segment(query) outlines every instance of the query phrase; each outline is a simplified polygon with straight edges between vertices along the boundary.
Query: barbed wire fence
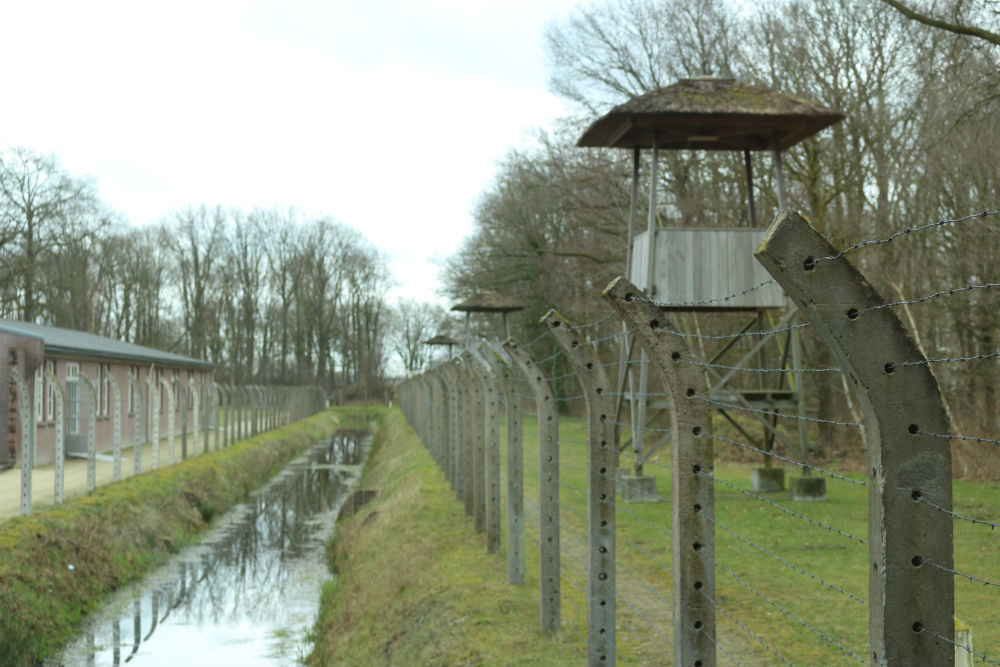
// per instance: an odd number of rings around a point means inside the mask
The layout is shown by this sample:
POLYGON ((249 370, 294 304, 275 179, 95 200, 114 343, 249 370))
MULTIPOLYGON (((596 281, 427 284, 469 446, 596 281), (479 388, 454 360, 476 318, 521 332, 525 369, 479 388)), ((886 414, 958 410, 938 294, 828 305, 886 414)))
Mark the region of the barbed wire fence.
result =
POLYGON ((1000 582, 992 530, 1000 525, 996 494, 989 485, 952 481, 952 449, 1000 447, 1000 438, 989 432, 955 433, 936 378, 968 365, 996 364, 1000 350, 948 348, 927 356, 903 322, 913 323, 911 310, 946 299, 983 299, 1000 285, 985 274, 923 294, 883 300, 848 260, 857 252, 880 252, 896 239, 938 233, 999 214, 990 212, 903 229, 884 238, 859 241, 838 252, 793 212, 778 216, 757 256, 799 308, 761 329, 704 330, 690 318, 672 317, 668 308, 620 278, 604 293, 613 315, 577 326, 552 312, 542 320, 543 331, 526 346, 512 340, 467 353, 401 386, 401 406, 462 497, 477 483, 474 469, 457 475, 463 465, 479 466, 475 438, 461 429, 487 433, 484 447, 506 455, 498 470, 509 482, 492 501, 507 514, 507 555, 510 584, 538 581, 543 632, 562 631, 576 640, 587 664, 971 664, 971 660, 1000 665, 990 617, 1000 582), (760 377, 781 378, 778 386, 797 391, 818 377, 843 388, 845 404, 834 411, 821 401, 768 406, 760 377), (619 351, 632 335, 663 383, 642 394, 623 384, 624 370, 644 363, 619 351), (620 406, 634 400, 663 402, 668 418, 634 425, 620 406), (769 486, 761 470, 794 474, 791 486, 820 488, 812 503, 769 486), (820 453, 807 444, 821 440, 865 448, 866 461, 820 453), (638 429, 670 446, 636 451, 620 444, 638 429), (474 412, 487 414, 492 390, 494 423, 506 411, 504 428, 477 423, 474 412), (812 368, 786 362, 805 348, 823 361, 812 368), (759 341, 767 335, 778 342, 780 363, 764 357, 759 341), (652 482, 625 487, 633 469, 644 470, 652 482), (713 344, 740 361, 704 353, 713 344), (538 568, 523 563, 526 541, 538 568))
POLYGON ((67 454, 65 444, 66 415, 71 402, 66 388, 67 382, 42 369, 26 376, 14 365, 10 371, 17 398, 11 410, 16 416, 15 429, 20 438, 20 515, 28 516, 37 505, 62 504, 67 496, 79 493, 80 489, 66 489, 65 459, 69 456, 84 457, 87 462, 85 493, 92 493, 98 486, 229 446, 235 442, 315 414, 326 407, 326 393, 319 387, 243 385, 161 379, 160 383, 139 381, 130 372, 124 389, 112 375, 104 377, 111 397, 98 424, 99 396, 97 384, 81 372, 78 378, 84 388, 73 407, 77 411, 81 432, 87 439, 85 454, 67 454), (50 392, 53 409, 55 463, 51 472, 36 466, 35 453, 38 448, 38 424, 42 415, 40 404, 43 388, 50 392), (111 421, 110 438, 104 425, 106 419, 111 421), (129 396, 127 410, 123 394, 129 396), (160 453, 161 445, 168 451, 160 453))

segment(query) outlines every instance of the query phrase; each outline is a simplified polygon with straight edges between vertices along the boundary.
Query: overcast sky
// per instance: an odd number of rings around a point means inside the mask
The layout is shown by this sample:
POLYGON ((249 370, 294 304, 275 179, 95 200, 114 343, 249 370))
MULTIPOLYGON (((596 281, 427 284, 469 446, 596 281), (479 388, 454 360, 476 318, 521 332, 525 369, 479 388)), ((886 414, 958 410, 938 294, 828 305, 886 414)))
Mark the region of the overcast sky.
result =
POLYGON ((136 225, 147 224, 188 205, 297 208, 304 214, 324 214, 357 228, 388 255, 400 285, 392 294, 432 301, 437 284, 435 259, 449 256, 471 229, 471 208, 506 150, 529 141, 531 128, 544 127, 563 112, 560 102, 547 92, 542 33, 547 22, 569 15, 575 0, 289 0, 168 2, 30 1, 0 0, 0 60, 3 64, 0 144, 56 153, 72 175, 94 177, 102 199, 136 225))

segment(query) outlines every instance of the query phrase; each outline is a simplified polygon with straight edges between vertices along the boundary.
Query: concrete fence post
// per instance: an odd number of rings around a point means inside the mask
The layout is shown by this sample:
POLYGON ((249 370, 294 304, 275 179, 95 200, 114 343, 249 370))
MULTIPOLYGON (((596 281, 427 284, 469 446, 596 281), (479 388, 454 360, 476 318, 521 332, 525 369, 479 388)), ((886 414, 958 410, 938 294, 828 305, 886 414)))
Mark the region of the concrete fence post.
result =
POLYGON ((33 392, 29 391, 28 384, 18 368, 11 367, 10 374, 14 380, 20 394, 21 450, 20 454, 21 472, 21 514, 25 516, 30 515, 32 499, 32 480, 35 457, 35 447, 32 437, 33 431, 32 426, 35 422, 32 400, 33 392))
POLYGON ((457 481, 455 473, 454 446, 454 389, 447 365, 443 364, 436 367, 433 371, 438 381, 439 392, 438 399, 440 427, 438 431, 438 436, 440 443, 443 470, 452 490, 457 493, 457 481))
POLYGON ((580 382, 586 406, 588 441, 587 445, 588 603, 588 664, 614 666, 616 656, 616 635, 615 488, 618 460, 618 446, 613 419, 615 412, 614 386, 610 382, 593 346, 587 345, 566 319, 555 311, 549 311, 542 321, 559 345, 580 382))
MULTIPOLYGON (((189 400, 187 386, 178 380, 174 385, 180 387, 180 399, 181 441, 181 446, 182 460, 188 459, 188 412, 187 408, 189 400)), ((196 444, 193 448, 194 455, 198 453, 196 444)))
POLYGON ((459 378, 463 388, 462 414, 463 440, 459 443, 462 451, 463 474, 465 481, 463 500, 466 514, 472 517, 477 533, 482 527, 476 524, 476 504, 477 482, 481 481, 481 473, 477 480, 476 467, 476 452, 477 434, 482 432, 481 409, 481 393, 477 379, 471 372, 469 359, 461 357, 457 366, 459 378))
POLYGON ((464 383, 461 379, 458 368, 459 363, 457 359, 453 359, 441 366, 451 390, 451 397, 450 411, 452 415, 451 424, 451 441, 452 449, 451 456, 454 478, 454 488, 456 497, 460 502, 464 502, 467 481, 465 476, 464 435, 463 419, 464 415, 464 383))
POLYGON ((498 440, 500 436, 500 424, 497 400, 497 381, 493 374, 493 369, 477 348, 468 353, 472 361, 471 368, 479 381, 480 391, 480 411, 483 427, 482 433, 477 435, 476 460, 476 468, 479 473, 479 491, 477 495, 476 521, 486 533, 486 553, 493 553, 500 550, 500 446, 498 440))
POLYGON ((55 398, 55 448, 54 452, 55 458, 54 504, 62 504, 64 496, 65 436, 64 407, 65 397, 64 390, 55 374, 46 369, 45 373, 48 382, 54 386, 55 390, 52 394, 55 398))
POLYGON ((435 424, 434 435, 439 457, 439 462, 442 470, 451 487, 454 488, 454 480, 452 474, 452 466, 450 442, 449 418, 449 391, 445 383, 444 377, 438 368, 427 373, 431 381, 432 403, 435 424))
POLYGON ((130 372, 128 375, 128 380, 133 396, 133 416, 134 422, 133 445, 133 474, 136 475, 140 474, 142 470, 141 465, 143 440, 142 433, 142 426, 143 404, 140 385, 137 378, 130 372))
MULTIPOLYGON (((201 409, 200 390, 201 384, 193 380, 188 385, 191 396, 192 410, 192 427, 194 451, 198 452, 201 434, 200 407, 201 409)), ((202 448, 202 453, 208 453, 208 442, 207 437, 202 448)))
POLYGON ((121 477, 122 435, 122 422, 123 418, 121 389, 113 375, 108 374, 107 378, 111 386, 113 397, 113 477, 114 481, 120 481, 121 477))
MULTIPOLYGON (((174 416, 175 410, 174 384, 165 378, 161 378, 161 385, 165 389, 167 396, 167 435, 168 457, 168 465, 174 465, 175 461, 175 420, 174 416)), ((158 404, 158 412, 160 407, 158 404)))
POLYGON ((160 389, 154 378, 154 373, 151 367, 146 379, 147 383, 148 406, 150 415, 150 438, 152 449, 152 469, 157 470, 159 466, 159 435, 160 389))
POLYGON ((485 416, 484 459, 484 477, 486 548, 488 553, 499 552, 501 546, 500 501, 499 417, 502 395, 501 372, 497 365, 498 361, 494 353, 484 342, 474 352, 479 364, 485 390, 484 398, 485 416))
POLYGON ((954 665, 954 575, 939 568, 953 569, 952 520, 943 510, 952 510, 951 448, 940 436, 950 434, 950 425, 936 381, 924 357, 896 315, 862 275, 797 213, 785 209, 776 216, 755 256, 785 290, 833 353, 860 403, 864 418, 863 436, 869 459, 869 614, 870 661, 874 665, 954 665))
POLYGON ((535 399, 538 427, 539 493, 540 590, 541 630, 544 635, 560 630, 561 624, 560 553, 559 512, 559 423, 555 396, 545 375, 529 351, 515 339, 509 338, 504 342, 503 346, 524 375, 535 399))
POLYGON ((517 395, 514 377, 513 361, 503 348, 497 344, 495 350, 500 357, 506 418, 507 474, 507 538, 508 560, 508 582, 513 585, 522 585, 525 580, 524 541, 523 447, 523 418, 521 398, 517 395))
POLYGON ((475 356, 467 350, 461 357, 463 369, 467 377, 467 385, 471 398, 471 428, 467 433, 471 455, 469 461, 471 467, 472 493, 472 514, 475 533, 483 532, 485 527, 485 431, 487 418, 485 397, 486 389, 481 367, 475 356))
POLYGON ((714 515, 713 456, 711 440, 706 437, 709 432, 708 405, 696 397, 707 397, 706 382, 699 366, 683 363, 693 357, 682 337, 667 333, 676 330, 664 313, 646 299, 643 292, 623 278, 617 278, 604 292, 605 297, 639 342, 663 377, 670 405, 672 452, 672 521, 674 665, 716 665, 716 633, 714 557, 714 515))
POLYGON ((78 376, 88 390, 89 396, 88 422, 87 443, 87 492, 92 493, 96 487, 96 435, 97 413, 97 398, 96 389, 93 383, 81 369, 78 376))

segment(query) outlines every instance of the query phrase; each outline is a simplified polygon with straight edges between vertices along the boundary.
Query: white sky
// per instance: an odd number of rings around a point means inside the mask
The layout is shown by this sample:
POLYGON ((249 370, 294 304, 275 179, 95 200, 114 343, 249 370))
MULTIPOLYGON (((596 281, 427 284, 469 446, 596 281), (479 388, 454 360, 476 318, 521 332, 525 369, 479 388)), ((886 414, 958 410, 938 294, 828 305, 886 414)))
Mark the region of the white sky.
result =
POLYGON ((547 91, 542 32, 546 22, 568 16, 576 0, 293 0, 144 2, 0 0, 0 91, 0 146, 20 145, 57 155, 72 175, 94 177, 102 199, 136 225, 151 223, 175 209, 202 204, 244 207, 295 207, 305 214, 324 214, 357 228, 388 255, 400 285, 392 294, 435 301, 437 267, 433 260, 448 257, 471 228, 471 207, 508 148, 528 142, 531 127, 545 127, 564 110, 547 91))

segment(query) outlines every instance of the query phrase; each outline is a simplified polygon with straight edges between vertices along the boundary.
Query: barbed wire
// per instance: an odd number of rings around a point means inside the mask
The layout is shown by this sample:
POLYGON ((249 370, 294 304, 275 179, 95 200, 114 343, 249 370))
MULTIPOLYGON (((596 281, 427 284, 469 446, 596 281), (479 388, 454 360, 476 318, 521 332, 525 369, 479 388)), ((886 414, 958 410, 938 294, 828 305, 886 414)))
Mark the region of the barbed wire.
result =
POLYGON ((612 312, 599 319, 587 323, 575 324, 569 323, 569 329, 574 331, 584 329, 596 327, 606 322, 614 317, 614 313, 612 312))
POLYGON ((670 433, 671 429, 666 429, 647 426, 634 426, 631 424, 617 421, 607 418, 606 422, 613 425, 629 428, 636 431, 641 430, 648 432, 653 432, 670 433))
POLYGON ((966 573, 960 572, 943 565, 934 562, 928 559, 917 556, 917 558, 920 565, 925 565, 925 564, 953 575, 959 576, 972 581, 983 584, 987 586, 1000 587, 1000 583, 998 583, 977 577, 966 573))
POLYGON ((552 354, 547 357, 537 360, 534 362, 536 366, 540 366, 543 364, 554 360, 564 353, 560 347, 552 354))
POLYGON ((678 362, 701 367, 738 371, 758 373, 820 373, 841 372, 840 368, 807 368, 803 369, 783 368, 771 368, 749 367, 732 366, 706 362, 698 361, 681 357, 678 362))
POLYGON ((719 604, 703 587, 700 592, 715 608, 729 618, 755 639, 771 653, 789 667, 796 667, 791 662, 778 652, 750 627, 745 623, 719 604))
POLYGON ((844 422, 819 418, 808 417, 797 415, 790 413, 784 413, 747 407, 715 400, 707 397, 692 394, 690 397, 719 407, 753 413, 761 414, 817 423, 824 423, 833 425, 850 426, 861 428, 861 424, 854 422, 844 422))
POLYGON ((758 290, 771 284, 776 284, 775 279, 770 279, 738 292, 722 297, 717 297, 695 301, 679 302, 660 302, 645 296, 638 296, 634 295, 632 300, 650 303, 659 307, 670 307, 697 306, 715 303, 723 303, 740 297, 758 290))
POLYGON ((529 348, 533 346, 548 335, 549 333, 544 327, 541 332, 536 338, 526 344, 522 344, 522 347, 529 348))
POLYGON ((954 518, 964 520, 975 524, 979 524, 989 526, 991 529, 1000 528, 1000 524, 994 523, 988 521, 965 516, 962 515, 938 505, 928 500, 922 495, 916 499, 917 501, 929 505, 937 510, 949 515, 954 518))
POLYGON ((783 506, 773 501, 734 484, 730 483, 700 469, 696 474, 701 475, 713 480, 716 483, 730 488, 750 497, 758 500, 788 514, 804 520, 807 522, 863 544, 868 544, 868 540, 856 536, 848 532, 830 525, 801 513, 783 506))
POLYGON ((920 435, 925 435, 938 438, 947 439, 953 439, 991 444, 998 446, 1000 446, 1000 440, 953 434, 939 434, 918 429, 915 434, 920 435))
POLYGON ((940 639, 977 657, 986 662, 993 664, 1000 665, 1000 661, 994 660, 981 653, 975 651, 971 648, 962 644, 960 644, 944 635, 928 628, 922 628, 921 631, 926 632, 940 639))
POLYGON ((601 343, 606 341, 615 339, 626 335, 626 331, 621 331, 599 338, 585 341, 585 345, 593 345, 595 346, 601 343))
POLYGON ((708 516, 707 519, 727 532, 742 542, 756 549, 796 571, 809 577, 825 585, 830 588, 847 596, 859 602, 863 605, 867 606, 866 600, 844 589, 837 585, 827 581, 823 578, 804 569, 748 539, 741 535, 731 528, 720 522, 713 517, 708 516))
POLYGON ((981 284, 969 284, 962 287, 949 289, 940 291, 918 298, 907 300, 903 300, 871 306, 857 311, 859 315, 867 312, 876 311, 900 305, 916 305, 936 298, 979 289, 987 289, 995 287, 1000 287, 1000 283, 985 283, 981 284))
POLYGON ((733 334, 724 334, 714 335, 684 332, 679 331, 667 328, 661 326, 653 327, 653 331, 663 334, 668 334, 681 337, 713 340, 728 339, 752 336, 767 336, 790 331, 797 329, 812 327, 811 323, 801 323, 797 324, 775 329, 756 331, 745 331, 733 334))
POLYGON ((830 643, 853 657, 863 664, 867 664, 866 660, 849 648, 845 646, 793 612, 785 608, 770 598, 765 595, 731 569, 717 561, 709 555, 705 556, 718 568, 724 571, 746 588, 767 602, 780 611, 796 621, 830 643))
POLYGON ((945 357, 893 363, 887 366, 887 369, 895 367, 899 367, 930 364, 931 363, 963 362, 981 360, 992 358, 1000 358, 1000 351, 973 355, 962 357, 945 357))
POLYGON ((867 240, 857 242, 832 255, 811 259, 812 267, 821 262, 835 260, 849 253, 864 247, 889 243, 896 238, 905 235, 951 224, 963 222, 974 219, 1000 214, 1000 210, 989 210, 954 219, 943 219, 917 227, 905 227, 884 238, 867 240))
POLYGON ((736 445, 766 456, 771 457, 792 464, 801 468, 805 471, 815 471, 827 476, 861 486, 868 486, 867 480, 855 480, 840 474, 816 466, 808 463, 782 456, 766 450, 761 449, 747 443, 728 438, 724 436, 708 433, 706 437, 736 445))
POLYGON ((731 663, 737 667, 741 667, 743 663, 740 662, 733 653, 729 651, 726 647, 716 640, 716 638, 703 627, 702 632, 709 641, 718 649, 724 652, 730 659, 731 663))

